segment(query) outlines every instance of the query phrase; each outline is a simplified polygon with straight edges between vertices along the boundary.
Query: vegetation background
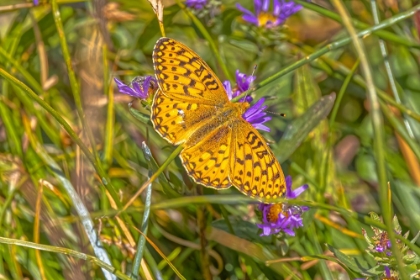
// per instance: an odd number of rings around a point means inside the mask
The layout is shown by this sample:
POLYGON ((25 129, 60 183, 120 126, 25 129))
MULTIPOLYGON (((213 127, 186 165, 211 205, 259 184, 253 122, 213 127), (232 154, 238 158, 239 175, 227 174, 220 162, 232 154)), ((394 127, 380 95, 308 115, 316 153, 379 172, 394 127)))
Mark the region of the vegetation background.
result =
MULTIPOLYGON (((0 8, 0 274, 2 279, 121 279, 301 279, 321 279, 386 278, 386 266, 400 280, 418 276, 420 242, 410 242, 420 230, 420 81, 419 77, 420 41, 420 6, 415 0, 330 0, 294 1, 304 7, 275 29, 256 27, 243 20, 235 1, 210 2, 206 9, 196 10, 186 7, 183 2, 164 1, 163 26, 167 36, 185 44, 198 53, 212 68, 222 81, 229 80, 234 83, 235 71, 251 74, 257 64, 254 98, 267 97, 268 112, 287 114, 285 118, 275 115, 268 124, 271 133, 264 133, 287 175, 293 176, 294 187, 309 183, 309 191, 290 204, 310 206, 310 210, 303 214, 303 225, 294 236, 261 236, 256 224, 262 221, 255 202, 232 188, 224 192, 198 186, 187 176, 179 158, 170 158, 174 148, 159 136, 147 120, 147 106, 129 96, 118 93, 113 77, 128 83, 136 76, 153 75, 152 52, 155 43, 162 35, 156 15, 148 1, 128 1, 42 0, 33 2, 1 0, 0 8), (148 179, 163 163, 169 163, 157 180, 124 211, 120 211, 148 179), (371 237, 390 238, 392 252, 389 256, 372 253, 381 240, 365 240, 362 229, 371 237), (401 229, 391 222, 394 215, 398 218, 401 229)), ((252 1, 241 1, 241 5, 254 12, 252 1)))

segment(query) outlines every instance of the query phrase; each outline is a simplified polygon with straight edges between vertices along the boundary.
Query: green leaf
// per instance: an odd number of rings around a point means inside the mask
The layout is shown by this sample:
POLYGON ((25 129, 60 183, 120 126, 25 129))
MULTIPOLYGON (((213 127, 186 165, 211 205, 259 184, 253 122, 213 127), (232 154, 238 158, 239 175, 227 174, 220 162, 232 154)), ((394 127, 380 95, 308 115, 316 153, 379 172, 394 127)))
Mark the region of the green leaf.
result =
POLYGON ((152 124, 150 120, 150 116, 139 111, 135 109, 129 103, 129 110, 133 117, 135 118, 144 124, 151 126, 152 126, 152 124))
POLYGON ((297 70, 296 75, 295 81, 296 88, 296 92, 293 97, 294 102, 295 106, 295 110, 298 114, 302 114, 321 97, 321 91, 318 85, 313 78, 311 70, 307 64, 297 70))
POLYGON ((323 97, 315 103, 302 115, 289 124, 286 129, 282 138, 279 143, 275 148, 277 152, 277 157, 280 162, 284 162, 288 158, 289 158, 307 136, 330 112, 334 103, 336 95, 333 93, 323 97))

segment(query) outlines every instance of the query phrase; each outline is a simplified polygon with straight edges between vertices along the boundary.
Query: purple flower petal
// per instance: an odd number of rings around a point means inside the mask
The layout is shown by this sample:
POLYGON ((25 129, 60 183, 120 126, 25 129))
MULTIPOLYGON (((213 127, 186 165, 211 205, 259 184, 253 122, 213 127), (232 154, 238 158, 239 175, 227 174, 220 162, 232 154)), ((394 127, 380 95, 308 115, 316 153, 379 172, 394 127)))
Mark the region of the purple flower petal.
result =
POLYGON ((269 132, 271 131, 270 128, 262 124, 260 124, 256 123, 258 124, 253 124, 253 127, 259 130, 269 132))
POLYGON ((242 92, 249 90, 250 86, 256 78, 257 77, 252 75, 248 76, 245 74, 239 72, 239 70, 236 70, 236 77, 237 85, 238 89, 242 92))
POLYGON ((244 119, 250 123, 257 129, 263 130, 269 132, 270 130, 269 128, 262 124, 272 119, 268 115, 267 117, 265 111, 264 113, 264 109, 266 109, 266 106, 262 106, 265 100, 266 99, 262 98, 259 100, 253 105, 242 115, 244 119))
POLYGON ((254 4, 256 16, 257 15, 261 12, 262 3, 261 0, 254 0, 254 4))
MULTIPOLYGON (((264 101, 264 97, 257 102, 249 108, 246 111, 242 116, 247 121, 257 129, 269 132, 271 129, 264 125, 264 123, 272 119, 263 111, 268 107, 263 105, 264 101)), ((241 73, 237 69, 236 74, 236 82, 237 86, 235 91, 232 90, 231 83, 228 81, 224 81, 223 84, 224 87, 228 96, 229 100, 238 96, 244 92, 249 90, 250 86, 256 78, 256 77, 252 75, 248 75, 241 73)), ((239 100, 239 102, 252 102, 253 98, 247 95, 239 100)))
POLYGON ((149 91, 149 87, 152 85, 156 85, 157 83, 155 78, 151 76, 146 76, 148 77, 139 77, 134 79, 131 87, 125 84, 120 80, 116 78, 114 78, 115 83, 116 82, 119 92, 129 95, 136 98, 145 99, 148 97, 149 91))
MULTIPOLYGON (((255 76, 248 76, 245 74, 240 73, 238 69, 236 72, 236 82, 237 86, 235 91, 232 90, 231 86, 229 81, 227 81, 223 82, 223 84, 230 100, 236 97, 249 89, 250 84, 255 80, 255 76)), ((241 102, 248 102, 248 103, 252 102, 253 98, 250 96, 245 96, 238 101, 241 102)))
POLYGON ((229 100, 233 99, 232 98, 232 92, 231 83, 229 81, 225 81, 224 80, 223 85, 227 93, 229 100))
POLYGON ((255 15, 250 11, 246 9, 238 3, 236 5, 237 9, 243 13, 242 19, 246 21, 255 25, 258 25, 258 19, 256 15, 255 15))
POLYGON ((375 248, 376 251, 381 253, 384 252, 385 249, 384 248, 382 245, 378 244, 375 248))
POLYGON ((307 206, 300 206, 301 210, 304 212, 308 211, 310 208, 307 206))
POLYGON ((290 236, 295 236, 295 232, 291 229, 286 228, 282 230, 284 231, 284 232, 290 236))
POLYGON ((285 21, 287 18, 296 13, 302 9, 302 6, 293 2, 293 1, 286 2, 283 0, 281 0, 281 11, 279 17, 282 21, 285 21))
POLYGON ((307 189, 308 189, 309 186, 306 184, 298 188, 288 194, 286 194, 287 198, 292 199, 296 198, 297 197, 301 194, 307 189))
POLYGON ((391 276, 391 272, 388 266, 385 266, 384 268, 385 276, 388 278, 392 277, 391 276))
POLYGON ((196 10, 200 10, 204 8, 207 4, 207 0, 186 0, 185 4, 189 7, 194 9, 196 10))
POLYGON ((292 192, 292 178, 290 175, 285 178, 286 188, 286 197, 287 195, 287 194, 292 192))
POLYGON ((256 16, 252 15, 243 15, 242 18, 243 20, 255 25, 258 26, 258 18, 256 16))
POLYGON ((254 25, 264 27, 268 29, 273 28, 284 23, 287 18, 294 14, 298 12, 303 7, 300 5, 295 3, 292 0, 287 2, 283 0, 273 0, 273 11, 271 12, 269 11, 270 7, 270 0, 254 0, 255 14, 244 8, 240 4, 236 4, 236 6, 240 11, 244 13, 242 17, 244 20, 254 25))
POLYGON ((286 198, 289 199, 293 199, 301 195, 309 186, 306 184, 294 190, 292 190, 292 181, 291 176, 287 176, 285 179, 286 183, 286 198))
POLYGON ((248 10, 238 3, 236 3, 236 8, 240 11, 247 15, 254 16, 255 16, 252 12, 248 10))
POLYGON ((262 10, 263 12, 267 12, 269 8, 270 2, 270 0, 262 0, 262 10))
POLYGON ((123 82, 116 78, 114 78, 115 83, 116 82, 119 92, 132 96, 136 96, 136 92, 130 87, 124 84, 123 82))
POLYGON ((255 25, 258 25, 258 19, 257 15, 253 14, 252 12, 248 10, 238 3, 236 5, 237 9, 243 13, 242 19, 246 21, 255 25))
POLYGON ((280 15, 281 9, 281 2, 280 4, 279 0, 273 0, 273 14, 278 17, 280 15))

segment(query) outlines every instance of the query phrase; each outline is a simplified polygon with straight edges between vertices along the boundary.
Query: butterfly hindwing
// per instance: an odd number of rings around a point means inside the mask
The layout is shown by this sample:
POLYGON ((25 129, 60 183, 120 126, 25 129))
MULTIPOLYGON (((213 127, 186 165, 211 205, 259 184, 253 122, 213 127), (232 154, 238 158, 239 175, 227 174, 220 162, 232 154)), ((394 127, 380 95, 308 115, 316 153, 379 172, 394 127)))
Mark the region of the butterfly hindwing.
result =
POLYGON ((286 191, 284 174, 279 163, 272 152, 267 145, 265 140, 252 125, 242 119, 239 119, 233 123, 232 151, 233 155, 230 162, 230 177, 232 184, 242 192, 249 196, 264 199, 276 198, 282 195, 286 191))
MULTIPOLYGON (((231 186, 229 179, 229 167, 230 157, 232 156, 231 145, 232 131, 228 125, 224 125, 210 131, 205 137, 201 137, 201 141, 200 141, 194 145, 186 145, 185 149, 180 154, 182 162, 188 173, 196 182, 208 187, 217 188, 227 188, 231 186)), ((194 137, 200 138, 200 135, 194 137)))

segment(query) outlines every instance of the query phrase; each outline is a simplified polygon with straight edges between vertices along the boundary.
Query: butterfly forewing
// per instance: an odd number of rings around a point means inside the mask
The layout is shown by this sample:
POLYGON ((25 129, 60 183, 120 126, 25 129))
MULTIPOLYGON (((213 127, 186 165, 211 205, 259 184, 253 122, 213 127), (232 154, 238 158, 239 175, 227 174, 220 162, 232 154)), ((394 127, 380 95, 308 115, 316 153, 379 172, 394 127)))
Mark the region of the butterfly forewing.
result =
POLYGON ((197 54, 186 46, 172 39, 166 38, 161 38, 156 43, 153 54, 153 58, 155 73, 159 86, 164 94, 172 97, 190 101, 199 100, 199 103, 211 105, 223 105, 224 102, 229 102, 222 84, 210 68, 197 54))
POLYGON ((175 145, 181 144, 190 137, 192 133, 209 121, 216 115, 217 110, 215 106, 211 106, 204 104, 198 102, 194 103, 169 97, 158 90, 154 97, 152 108, 151 120, 155 129, 160 135, 171 143, 175 145))

